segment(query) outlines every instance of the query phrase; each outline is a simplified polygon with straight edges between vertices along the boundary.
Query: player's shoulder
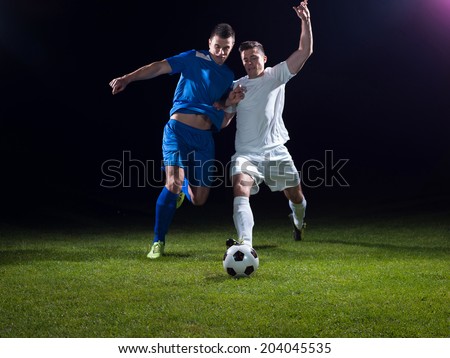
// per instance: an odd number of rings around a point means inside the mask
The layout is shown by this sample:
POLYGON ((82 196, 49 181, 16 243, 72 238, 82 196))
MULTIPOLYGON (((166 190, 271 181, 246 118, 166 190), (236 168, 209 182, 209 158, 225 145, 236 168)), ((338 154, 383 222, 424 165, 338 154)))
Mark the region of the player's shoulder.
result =
POLYGON ((288 66, 286 61, 283 61, 279 63, 272 67, 266 67, 265 70, 265 76, 266 80, 286 82, 290 80, 290 79, 296 75, 292 74, 291 74, 288 66))
POLYGON ((286 61, 282 61, 272 67, 271 66, 267 67, 264 69, 265 73, 273 74, 275 72, 279 71, 283 71, 288 70, 288 67, 286 61))
POLYGON ((187 50, 183 52, 184 54, 189 55, 196 55, 194 54, 198 51, 195 49, 189 49, 191 50, 187 50))
POLYGON ((188 51, 187 52, 186 50, 185 55, 193 60, 201 60, 210 62, 213 61, 210 55, 209 51, 205 50, 199 50, 193 49, 188 51))
POLYGON ((212 60, 209 55, 209 53, 210 52, 201 50, 192 49, 180 53, 176 56, 173 57, 176 58, 181 61, 188 64, 188 66, 196 66, 205 61, 212 61, 212 60))
POLYGON ((183 51, 176 54, 170 56, 166 58, 166 60, 173 61, 178 60, 176 61, 184 60, 191 57, 195 56, 195 50, 191 49, 192 50, 183 51))

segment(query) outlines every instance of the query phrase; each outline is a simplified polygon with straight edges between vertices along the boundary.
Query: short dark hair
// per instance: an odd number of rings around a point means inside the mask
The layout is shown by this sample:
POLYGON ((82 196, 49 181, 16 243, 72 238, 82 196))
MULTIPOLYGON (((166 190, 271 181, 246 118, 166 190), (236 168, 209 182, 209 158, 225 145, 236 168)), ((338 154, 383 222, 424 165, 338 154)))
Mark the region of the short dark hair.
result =
POLYGON ((226 39, 232 37, 234 41, 235 37, 235 32, 233 28, 227 23, 218 23, 213 29, 210 35, 210 39, 217 35, 221 38, 226 39))
POLYGON ((241 43, 239 47, 239 52, 241 53, 246 50, 255 48, 255 47, 259 49, 264 55, 265 53, 264 48, 262 44, 257 41, 245 41, 241 43))

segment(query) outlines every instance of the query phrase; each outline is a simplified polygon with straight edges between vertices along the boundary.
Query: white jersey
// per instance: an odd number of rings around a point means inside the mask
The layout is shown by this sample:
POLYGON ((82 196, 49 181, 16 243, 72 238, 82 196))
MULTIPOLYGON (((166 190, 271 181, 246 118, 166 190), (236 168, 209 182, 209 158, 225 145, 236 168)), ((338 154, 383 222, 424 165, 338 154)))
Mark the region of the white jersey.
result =
POLYGON ((285 94, 285 84, 295 75, 291 74, 285 61, 283 61, 275 66, 266 68, 262 76, 252 79, 245 76, 235 81, 234 86, 241 85, 246 89, 245 97, 237 104, 235 148, 237 153, 260 153, 274 148, 285 143, 290 139, 282 117, 282 113, 284 108, 285 94))

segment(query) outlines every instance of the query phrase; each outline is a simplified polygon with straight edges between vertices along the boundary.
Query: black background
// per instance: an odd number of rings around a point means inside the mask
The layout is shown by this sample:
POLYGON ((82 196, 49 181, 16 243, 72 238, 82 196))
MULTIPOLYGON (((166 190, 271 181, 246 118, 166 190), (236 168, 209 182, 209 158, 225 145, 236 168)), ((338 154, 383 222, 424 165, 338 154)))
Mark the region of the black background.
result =
MULTIPOLYGON (((294 1, 195 1, 175 1, 156 3, 149 1, 2 0, 0 7, 0 81, 1 85, 0 132, 2 215, 22 217, 42 211, 76 208, 81 211, 95 208, 97 213, 121 213, 135 210, 151 211, 160 189, 147 185, 139 186, 138 177, 144 174, 133 167, 127 184, 111 188, 102 187, 102 165, 111 160, 122 161, 125 152, 136 162, 160 161, 162 130, 167 118, 178 76, 165 76, 133 84, 117 96, 111 96, 109 81, 148 63, 191 49, 206 49, 210 31, 217 22, 229 22, 236 30, 236 42, 253 39, 264 43, 269 67, 287 58, 298 45, 300 23, 292 8, 294 1)), ((309 7, 311 11, 314 39, 314 52, 300 73, 286 87, 285 122, 291 137, 288 146, 299 169, 303 163, 324 162, 326 151, 332 151, 335 161, 349 159, 339 172, 350 186, 331 185, 303 186, 312 210, 335 210, 341 205, 369 207, 375 203, 407 203, 413 210, 444 203, 450 198, 448 183, 450 179, 450 5, 443 0, 349 1, 310 0, 309 7)), ((225 165, 233 153, 234 124, 216 135, 217 159, 225 165)), ((222 186, 213 190, 204 210, 208 210, 218 203, 227 217, 231 215, 232 189, 222 186)), ((236 47, 227 62, 238 78, 245 74, 236 47)), ((255 201, 274 204, 274 200, 284 200, 280 194, 266 194, 265 188, 255 201)), ((160 178, 159 167, 150 167, 148 175, 160 178)))

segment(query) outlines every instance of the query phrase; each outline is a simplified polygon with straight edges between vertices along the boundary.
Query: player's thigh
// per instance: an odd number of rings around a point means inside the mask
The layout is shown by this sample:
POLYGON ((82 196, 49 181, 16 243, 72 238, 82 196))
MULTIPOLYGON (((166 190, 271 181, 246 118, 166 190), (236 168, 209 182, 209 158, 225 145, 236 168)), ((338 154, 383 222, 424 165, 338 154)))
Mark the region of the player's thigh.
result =
POLYGON ((232 179, 234 195, 237 196, 248 196, 257 194, 259 191, 259 186, 264 180, 262 169, 259 164, 260 158, 244 155, 236 154, 231 158, 231 170, 230 174, 232 179))

